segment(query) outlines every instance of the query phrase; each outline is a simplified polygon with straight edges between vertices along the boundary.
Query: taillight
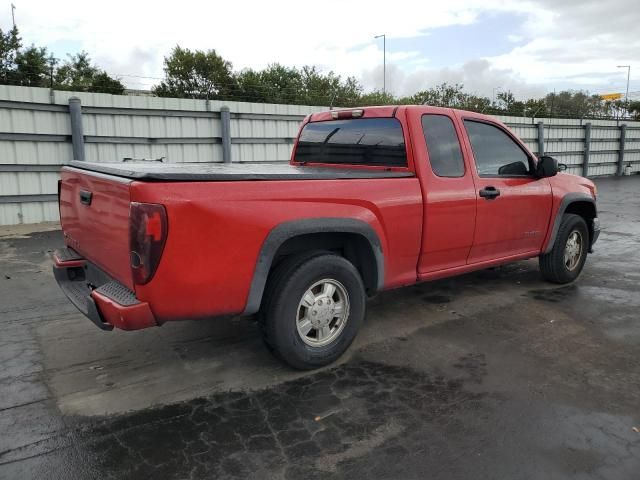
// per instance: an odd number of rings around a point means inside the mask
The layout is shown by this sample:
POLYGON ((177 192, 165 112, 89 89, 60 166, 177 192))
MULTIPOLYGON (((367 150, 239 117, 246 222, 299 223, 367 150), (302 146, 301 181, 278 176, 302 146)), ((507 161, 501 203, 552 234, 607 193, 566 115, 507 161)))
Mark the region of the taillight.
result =
POLYGON ((130 226, 129 237, 131 266, 134 284, 142 285, 148 283, 152 278, 159 264, 166 240, 168 228, 166 211, 163 205, 146 203, 130 202, 130 226))

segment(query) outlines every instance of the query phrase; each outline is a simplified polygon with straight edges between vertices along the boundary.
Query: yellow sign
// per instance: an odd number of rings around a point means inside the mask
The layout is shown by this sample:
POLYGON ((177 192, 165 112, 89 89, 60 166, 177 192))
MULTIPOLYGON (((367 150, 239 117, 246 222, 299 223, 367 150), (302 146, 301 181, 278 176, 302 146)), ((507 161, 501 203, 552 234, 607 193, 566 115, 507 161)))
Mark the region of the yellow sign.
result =
POLYGON ((612 101, 613 100, 618 100, 622 98, 624 94, 620 93, 610 93, 608 94, 601 94, 600 97, 601 99, 606 100, 612 101))

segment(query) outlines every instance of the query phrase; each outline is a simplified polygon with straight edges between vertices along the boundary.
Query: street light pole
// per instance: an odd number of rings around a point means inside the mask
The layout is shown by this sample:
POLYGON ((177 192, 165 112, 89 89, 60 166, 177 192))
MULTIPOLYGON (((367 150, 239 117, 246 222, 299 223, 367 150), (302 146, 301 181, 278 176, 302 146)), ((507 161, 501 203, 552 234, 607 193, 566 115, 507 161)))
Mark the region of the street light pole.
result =
POLYGON ((626 68, 627 70, 627 80, 625 98, 625 103, 628 104, 629 85, 630 75, 630 70, 631 66, 629 65, 618 65, 617 68, 626 68))
POLYGON ((383 37, 383 94, 386 94, 386 34, 382 34, 374 37, 376 39, 383 37))

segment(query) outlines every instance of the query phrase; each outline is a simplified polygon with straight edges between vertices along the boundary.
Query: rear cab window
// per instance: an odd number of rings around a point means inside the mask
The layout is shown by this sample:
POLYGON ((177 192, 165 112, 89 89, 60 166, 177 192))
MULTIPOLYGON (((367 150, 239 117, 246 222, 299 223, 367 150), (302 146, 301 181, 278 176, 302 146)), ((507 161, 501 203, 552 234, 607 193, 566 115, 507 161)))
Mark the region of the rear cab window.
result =
POLYGON ((402 127, 397 118, 361 118, 336 120, 309 123, 304 126, 299 137, 293 162, 396 167, 407 167, 406 149, 402 127))

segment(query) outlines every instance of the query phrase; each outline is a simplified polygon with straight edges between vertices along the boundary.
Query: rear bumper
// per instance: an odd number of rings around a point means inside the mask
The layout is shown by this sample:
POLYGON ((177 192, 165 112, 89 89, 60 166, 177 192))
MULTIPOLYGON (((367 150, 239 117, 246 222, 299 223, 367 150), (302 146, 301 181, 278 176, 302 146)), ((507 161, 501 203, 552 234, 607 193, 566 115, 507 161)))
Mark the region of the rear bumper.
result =
POLYGON ((148 303, 139 301, 133 292, 100 269, 69 248, 54 251, 53 258, 54 262, 53 273, 61 289, 73 304, 99 328, 103 330, 111 330, 115 327, 124 330, 135 330, 158 325, 148 303))

